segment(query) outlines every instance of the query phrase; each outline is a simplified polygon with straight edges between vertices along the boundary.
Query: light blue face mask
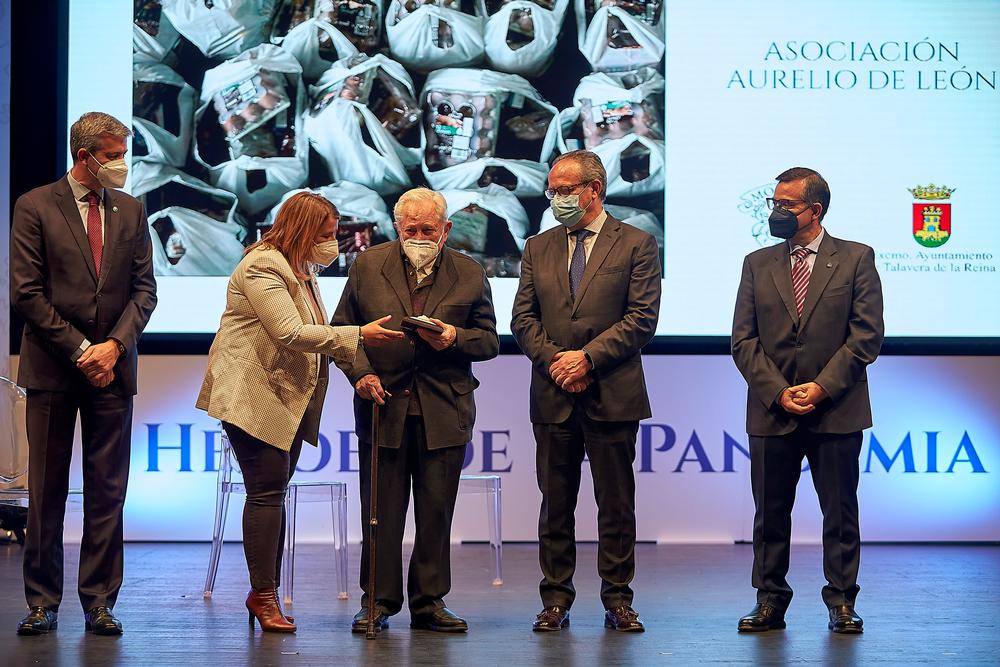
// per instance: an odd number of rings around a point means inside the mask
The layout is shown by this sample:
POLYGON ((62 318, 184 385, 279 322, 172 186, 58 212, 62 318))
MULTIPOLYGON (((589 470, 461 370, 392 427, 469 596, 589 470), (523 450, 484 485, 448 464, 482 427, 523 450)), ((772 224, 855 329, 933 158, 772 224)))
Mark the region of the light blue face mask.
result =
POLYGON ((578 224, 592 204, 596 197, 593 198, 586 208, 580 208, 579 203, 580 195, 564 195, 556 194, 551 201, 551 207, 554 216, 557 221, 566 227, 571 228, 578 224))

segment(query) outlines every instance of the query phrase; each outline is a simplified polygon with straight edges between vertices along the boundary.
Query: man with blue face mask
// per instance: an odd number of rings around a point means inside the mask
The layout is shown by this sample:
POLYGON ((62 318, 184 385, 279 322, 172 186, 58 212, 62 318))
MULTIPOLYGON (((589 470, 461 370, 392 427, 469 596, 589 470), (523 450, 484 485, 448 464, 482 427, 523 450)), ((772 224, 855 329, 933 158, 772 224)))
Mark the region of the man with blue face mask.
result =
POLYGON ((807 459, 823 515, 824 602, 829 610, 828 628, 835 633, 861 633, 864 622, 855 610, 860 547, 857 493, 862 430, 872 425, 866 369, 879 353, 884 333, 882 292, 872 247, 827 235, 822 223, 830 204, 830 189, 824 178, 811 168, 791 168, 778 176, 773 198, 769 198, 771 234, 785 241, 746 256, 733 321, 731 346, 735 363, 748 383, 747 418, 752 488, 755 505, 752 582, 757 591, 757 605, 737 623, 739 632, 758 632, 786 628, 785 613, 793 594, 786 577, 789 566, 791 514, 803 460, 807 459))
POLYGON ((569 610, 574 600, 575 541, 574 518, 584 454, 589 458, 598 509, 599 548, 598 561, 606 628, 635 633, 645 629, 632 605, 636 530, 633 464, 638 421, 651 416, 639 351, 656 333, 661 285, 661 263, 655 237, 609 216, 602 206, 608 177, 598 155, 581 149, 558 156, 549 173, 547 194, 559 226, 529 239, 523 252, 520 282, 513 308, 511 328, 520 348, 532 361, 530 412, 536 443, 536 470, 542 497, 539 524, 542 611, 532 624, 535 631, 558 631, 569 625, 569 610))
POLYGON ((122 625, 112 612, 123 579, 123 510, 129 466, 133 395, 137 392, 137 342, 156 304, 149 230, 141 202, 116 189, 124 186, 128 169, 124 159, 131 130, 104 112, 86 113, 70 127, 73 166, 64 178, 19 197, 12 219, 10 262, 11 304, 25 322, 17 381, 27 389, 27 434, 29 445, 29 518, 24 560, 24 585, 30 612, 18 625, 18 635, 43 635, 56 628, 63 583, 63 521, 76 419, 80 414, 84 480, 84 529, 80 552, 79 594, 88 631, 107 635, 122 634, 122 625))
POLYGON ((372 444, 372 401, 381 406, 379 455, 377 555, 375 591, 369 590, 369 542, 363 542, 361 564, 362 607, 352 623, 353 632, 367 632, 368 605, 375 604, 377 630, 388 627, 388 619, 403 607, 403 568, 401 550, 411 485, 415 509, 415 540, 406 583, 411 627, 440 632, 467 632, 467 622, 445 606, 444 599, 450 589, 450 531, 467 443, 472 439, 475 416, 474 390, 479 384, 472 372, 472 362, 494 358, 500 351, 490 287, 483 269, 475 260, 445 246, 450 227, 444 197, 423 187, 403 193, 393 209, 399 240, 381 244, 361 253, 352 266, 332 325, 357 325, 375 311, 392 316, 392 324, 423 315, 437 330, 417 328, 407 338, 372 350, 360 349, 352 363, 337 363, 355 389, 354 410, 359 443, 361 515, 366 527, 369 515, 372 444))

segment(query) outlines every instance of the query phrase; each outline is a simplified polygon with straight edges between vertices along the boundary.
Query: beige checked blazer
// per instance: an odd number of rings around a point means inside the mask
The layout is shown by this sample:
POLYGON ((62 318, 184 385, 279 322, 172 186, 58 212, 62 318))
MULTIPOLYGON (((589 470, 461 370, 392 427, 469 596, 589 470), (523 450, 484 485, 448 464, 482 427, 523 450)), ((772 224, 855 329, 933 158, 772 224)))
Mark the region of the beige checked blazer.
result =
MULTIPOLYGON (((314 393, 320 407, 326 392, 326 380, 319 382, 319 363, 328 363, 327 355, 342 363, 353 363, 360 341, 360 328, 356 326, 329 326, 321 299, 317 296, 323 319, 317 322, 305 291, 309 288, 297 278, 284 255, 267 246, 256 248, 246 255, 233 272, 227 288, 227 306, 208 356, 208 366, 196 406, 217 419, 233 424, 258 439, 285 451, 289 450, 314 393)), ((310 411, 310 423, 302 424, 305 442, 317 444, 320 410, 310 411)))

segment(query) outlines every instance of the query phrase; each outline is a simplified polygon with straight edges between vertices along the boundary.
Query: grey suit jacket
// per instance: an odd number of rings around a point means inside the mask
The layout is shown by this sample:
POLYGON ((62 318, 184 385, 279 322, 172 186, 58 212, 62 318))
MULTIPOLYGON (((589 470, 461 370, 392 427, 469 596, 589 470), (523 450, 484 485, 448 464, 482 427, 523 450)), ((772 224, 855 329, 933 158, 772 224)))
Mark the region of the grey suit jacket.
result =
POLYGON ((580 404, 590 418, 601 421, 637 421, 651 416, 639 350, 654 336, 659 311, 661 269, 657 244, 651 235, 609 216, 594 244, 575 302, 570 297, 568 271, 568 245, 565 227, 556 227, 529 239, 523 252, 519 288, 514 302, 511 329, 519 345, 532 362, 530 416, 532 423, 560 423, 569 418, 575 404, 580 404), (593 383, 581 394, 566 393, 550 377, 548 368, 556 352, 577 349, 585 350, 593 361, 593 383))
MULTIPOLYGON (((437 352, 416 335, 386 345, 360 349, 353 363, 334 360, 353 386, 363 376, 374 373, 393 396, 382 409, 381 446, 397 448, 401 446, 406 413, 411 392, 417 390, 420 399, 428 449, 466 445, 471 440, 476 412, 473 391, 480 384, 472 374, 471 362, 492 359, 500 351, 490 287, 482 266, 467 256, 444 247, 423 313, 457 327, 457 339, 451 348, 437 352)), ((333 325, 362 325, 385 315, 393 316, 387 327, 400 329, 402 317, 413 314, 399 240, 378 245, 359 255, 352 267, 339 304, 332 321, 333 325)), ((354 403, 357 436, 361 441, 371 442, 371 402, 361 399, 355 392, 354 403)))
POLYGON ((84 338, 95 344, 115 337, 127 348, 114 367, 115 378, 107 390, 129 397, 137 392, 137 342, 156 304, 156 288, 152 264, 152 247, 145 213, 140 201, 120 191, 106 188, 104 247, 99 281, 86 231, 66 176, 55 183, 34 189, 18 198, 13 214, 10 247, 10 273, 11 305, 26 322, 21 343, 18 383, 27 388, 55 391, 70 391, 86 381, 73 360, 84 338))
POLYGON ((866 369, 879 353, 884 334, 882 291, 872 248, 859 243, 834 238, 827 233, 816 256, 801 317, 796 314, 787 242, 759 250, 745 257, 734 317, 731 344, 734 361, 749 385, 747 404, 747 433, 754 436, 770 436, 790 433, 801 424, 812 431, 822 433, 851 433, 872 426, 866 369), (799 418, 785 411, 776 400, 787 386, 811 381, 819 383, 829 395, 809 414, 799 418))

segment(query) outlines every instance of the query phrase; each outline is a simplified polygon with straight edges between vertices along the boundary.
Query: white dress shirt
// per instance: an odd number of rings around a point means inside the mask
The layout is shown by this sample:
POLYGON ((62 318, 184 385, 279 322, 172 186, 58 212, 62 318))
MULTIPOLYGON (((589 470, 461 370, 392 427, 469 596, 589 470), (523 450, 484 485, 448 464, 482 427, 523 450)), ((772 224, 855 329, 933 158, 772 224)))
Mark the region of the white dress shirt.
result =
POLYGON ((791 242, 787 243, 791 247, 790 251, 790 266, 794 267, 795 259, 794 255, 791 254, 797 249, 804 246, 812 252, 807 254, 805 260, 808 264, 808 267, 811 273, 814 266, 819 247, 825 235, 825 229, 821 228, 819 235, 811 242, 807 246, 795 245, 793 248, 791 242))
MULTIPOLYGON (((78 208, 80 212, 81 218, 85 233, 87 233, 87 219, 89 211, 89 205, 87 201, 87 195, 91 190, 77 181, 71 172, 67 174, 69 183, 78 208)), ((94 191, 98 197, 98 206, 101 222, 102 247, 104 243, 105 231, 105 188, 100 188, 94 191)))

